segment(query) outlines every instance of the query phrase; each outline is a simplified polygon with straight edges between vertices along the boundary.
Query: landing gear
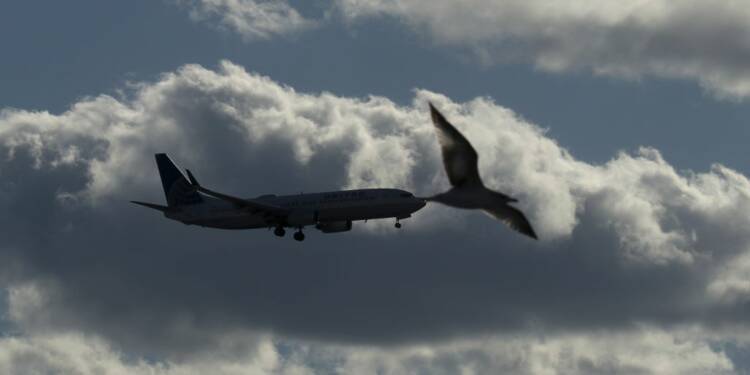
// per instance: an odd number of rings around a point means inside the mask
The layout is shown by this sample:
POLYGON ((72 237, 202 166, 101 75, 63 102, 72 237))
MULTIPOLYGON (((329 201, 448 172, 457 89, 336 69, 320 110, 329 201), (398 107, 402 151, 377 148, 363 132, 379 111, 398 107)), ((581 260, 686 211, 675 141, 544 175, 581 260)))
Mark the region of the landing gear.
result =
POLYGON ((397 218, 395 225, 394 224, 395 228, 399 229, 403 226, 402 225, 398 220, 397 218))
POLYGON ((304 240, 305 238, 305 236, 301 229, 299 231, 295 232, 293 237, 296 241, 300 241, 300 242, 304 240))
POLYGON ((283 237, 285 234, 285 229, 281 226, 275 227, 274 234, 279 237, 283 237))

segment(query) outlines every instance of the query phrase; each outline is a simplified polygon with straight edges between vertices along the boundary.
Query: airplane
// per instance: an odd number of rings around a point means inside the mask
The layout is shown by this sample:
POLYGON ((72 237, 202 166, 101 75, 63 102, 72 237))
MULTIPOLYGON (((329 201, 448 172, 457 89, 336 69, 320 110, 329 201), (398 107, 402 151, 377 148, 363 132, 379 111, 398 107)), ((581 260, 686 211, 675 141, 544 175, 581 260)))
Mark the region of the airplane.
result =
POLYGON ((278 196, 274 195, 264 195, 254 198, 242 198, 214 191, 202 186, 188 169, 186 177, 166 153, 158 153, 155 158, 167 202, 166 206, 147 202, 131 201, 132 203, 162 212, 165 217, 190 225, 224 229, 239 229, 274 228, 274 234, 282 238, 286 232, 285 228, 295 228, 294 239, 302 242, 305 238, 303 227, 312 226, 324 233, 337 233, 351 230, 354 221, 389 218, 396 218, 395 227, 401 229, 400 219, 406 219, 426 205, 425 199, 416 198, 412 193, 397 189, 362 189, 278 196))

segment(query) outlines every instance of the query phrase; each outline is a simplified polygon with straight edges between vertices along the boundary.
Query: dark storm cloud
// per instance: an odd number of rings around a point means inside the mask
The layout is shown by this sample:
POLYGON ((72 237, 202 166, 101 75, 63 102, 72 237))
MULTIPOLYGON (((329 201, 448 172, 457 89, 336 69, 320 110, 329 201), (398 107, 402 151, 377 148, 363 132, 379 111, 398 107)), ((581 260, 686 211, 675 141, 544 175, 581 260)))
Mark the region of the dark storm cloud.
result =
POLYGON ((633 155, 621 154, 604 165, 590 165, 574 159, 537 128, 484 98, 459 105, 438 94, 418 90, 412 107, 400 107, 382 98, 348 99, 326 94, 302 94, 225 61, 216 71, 190 65, 141 86, 130 101, 103 97, 86 99, 60 115, 7 109, 0 116, 0 148, 2 255, 23 266, 3 270, 10 283, 12 320, 26 331, 41 335, 70 330, 102 336, 132 352, 179 356, 222 342, 228 333, 269 332, 280 336, 332 342, 397 344, 469 338, 490 333, 521 334, 531 327, 562 335, 601 329, 626 332, 643 323, 665 330, 687 325, 746 328, 747 262, 735 262, 747 257, 750 184, 744 176, 720 166, 707 173, 678 174, 655 150, 644 149, 633 155), (443 190, 445 182, 425 100, 433 100, 465 133, 480 152, 480 169, 488 185, 517 195, 544 240, 532 243, 482 215, 433 206, 420 212, 398 233, 387 223, 358 223, 353 233, 337 235, 312 234, 306 243, 278 239, 262 230, 230 232, 184 226, 126 202, 131 199, 163 201, 152 154, 167 151, 181 166, 191 168, 203 184, 241 196, 371 186, 398 187, 423 193, 443 190))

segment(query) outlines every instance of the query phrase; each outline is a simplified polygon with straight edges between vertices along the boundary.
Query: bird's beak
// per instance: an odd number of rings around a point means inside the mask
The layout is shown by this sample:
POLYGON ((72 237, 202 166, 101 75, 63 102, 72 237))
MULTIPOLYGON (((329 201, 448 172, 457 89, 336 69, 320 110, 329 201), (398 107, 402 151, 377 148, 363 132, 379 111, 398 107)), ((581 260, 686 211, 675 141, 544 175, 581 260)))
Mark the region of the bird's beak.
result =
POLYGON ((416 197, 414 199, 414 203, 415 207, 417 210, 423 208, 426 204, 428 199, 416 197))

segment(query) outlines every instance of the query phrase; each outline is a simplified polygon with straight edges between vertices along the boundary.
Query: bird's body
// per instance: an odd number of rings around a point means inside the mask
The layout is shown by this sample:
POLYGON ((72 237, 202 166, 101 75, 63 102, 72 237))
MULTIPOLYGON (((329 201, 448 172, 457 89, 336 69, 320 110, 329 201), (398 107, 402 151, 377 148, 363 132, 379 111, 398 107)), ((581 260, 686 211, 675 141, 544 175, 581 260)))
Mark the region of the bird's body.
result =
POLYGON ((431 103, 430 105, 432 119, 436 129, 442 152, 444 166, 450 182, 453 187, 446 192, 431 197, 423 198, 427 201, 434 201, 450 206, 465 209, 479 209, 493 217, 504 222, 512 228, 532 238, 537 239, 535 232, 521 211, 508 204, 518 200, 502 193, 491 190, 484 186, 478 172, 478 155, 471 145, 455 127, 447 121, 444 117, 431 103))
POLYGON ((475 186, 471 187, 453 188, 445 192, 425 199, 429 201, 434 201, 454 207, 466 209, 483 209, 489 205, 506 204, 515 200, 504 195, 488 189, 483 186, 475 186))

